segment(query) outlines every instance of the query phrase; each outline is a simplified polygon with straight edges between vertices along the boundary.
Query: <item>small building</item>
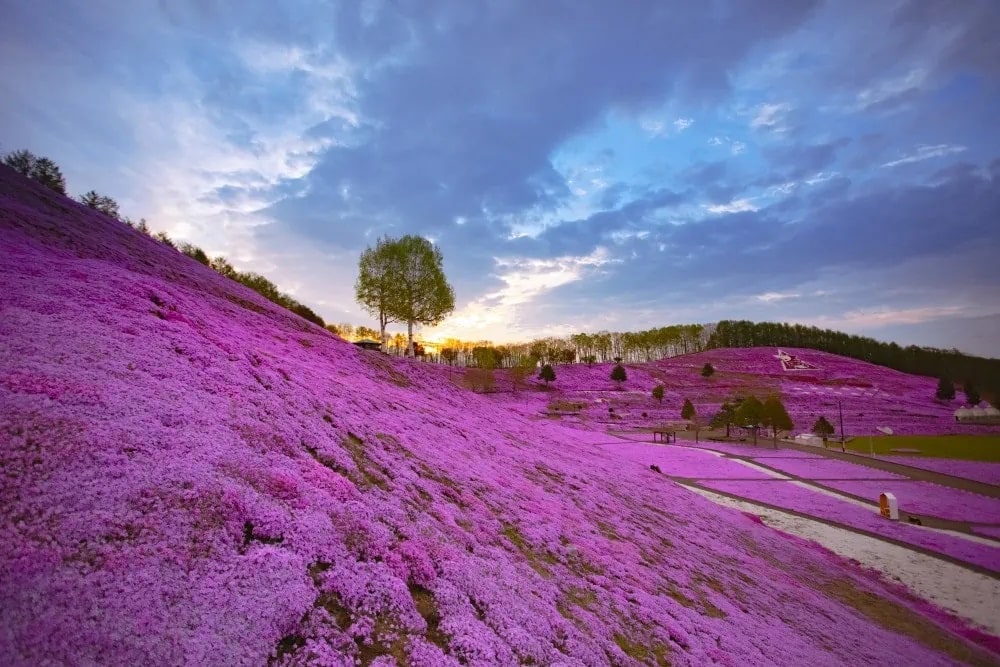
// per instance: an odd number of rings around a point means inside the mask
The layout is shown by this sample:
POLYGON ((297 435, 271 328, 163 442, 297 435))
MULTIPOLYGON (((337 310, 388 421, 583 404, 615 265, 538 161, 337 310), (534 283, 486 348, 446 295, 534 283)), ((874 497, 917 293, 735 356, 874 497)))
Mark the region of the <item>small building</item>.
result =
POLYGON ((371 339, 361 339, 353 342, 353 344, 363 349, 368 350, 381 351, 381 344, 379 341, 371 339))

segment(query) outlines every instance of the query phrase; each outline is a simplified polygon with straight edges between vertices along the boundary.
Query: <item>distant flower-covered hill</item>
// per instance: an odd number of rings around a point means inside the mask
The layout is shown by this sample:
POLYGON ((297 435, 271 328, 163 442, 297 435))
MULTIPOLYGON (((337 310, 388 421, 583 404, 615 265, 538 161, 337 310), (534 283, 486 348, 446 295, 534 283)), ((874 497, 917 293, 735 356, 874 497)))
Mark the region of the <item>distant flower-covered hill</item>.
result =
MULTIPOLYGON (((890 427, 896 434, 967 434, 1000 433, 1000 424, 958 423, 954 411, 963 405, 961 393, 955 400, 935 399, 936 379, 913 375, 858 360, 811 349, 767 347, 713 349, 644 364, 626 365, 628 379, 620 386, 609 378, 613 364, 569 364, 555 366, 557 377, 549 394, 521 397, 537 403, 554 400, 580 402, 585 417, 598 416, 611 405, 627 424, 679 419, 684 399, 691 399, 704 424, 726 400, 754 395, 761 399, 778 393, 795 423, 794 433, 809 433, 817 418, 824 415, 838 430, 842 412, 846 437, 878 435, 877 426, 890 427), (665 387, 662 402, 652 398, 652 389, 660 383, 665 387), (714 371, 709 377, 701 375, 705 364, 711 364, 714 371)), ((535 384, 539 389, 545 384, 536 378, 535 384)))
POLYGON ((522 416, 461 388, 421 365, 359 350, 142 234, 0 168, 0 584, 0 664, 388 665, 911 664, 995 663, 997 639, 976 633, 909 594, 815 546, 784 536, 739 513, 719 508, 656 474, 597 445, 601 436, 522 416))

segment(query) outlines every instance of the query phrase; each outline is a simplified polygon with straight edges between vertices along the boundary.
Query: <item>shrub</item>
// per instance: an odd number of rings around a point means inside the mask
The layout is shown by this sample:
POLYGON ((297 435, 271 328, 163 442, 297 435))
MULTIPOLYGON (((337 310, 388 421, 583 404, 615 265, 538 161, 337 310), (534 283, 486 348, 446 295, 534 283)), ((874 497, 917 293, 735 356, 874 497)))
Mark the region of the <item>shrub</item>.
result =
POLYGON ((613 367, 609 378, 617 383, 620 389, 621 384, 627 380, 627 374, 625 368, 619 363, 613 367))
POLYGON ((547 387, 550 382, 555 381, 556 377, 554 370, 550 364, 545 364, 540 370, 539 374, 539 378, 545 381, 547 387))
POLYGON ((701 371, 701 375, 706 378, 712 376, 715 372, 714 366, 710 363, 706 362, 703 367, 701 371))
POLYGON ((662 402, 664 395, 664 385, 658 385, 652 389, 652 397, 660 403, 662 404, 662 402))

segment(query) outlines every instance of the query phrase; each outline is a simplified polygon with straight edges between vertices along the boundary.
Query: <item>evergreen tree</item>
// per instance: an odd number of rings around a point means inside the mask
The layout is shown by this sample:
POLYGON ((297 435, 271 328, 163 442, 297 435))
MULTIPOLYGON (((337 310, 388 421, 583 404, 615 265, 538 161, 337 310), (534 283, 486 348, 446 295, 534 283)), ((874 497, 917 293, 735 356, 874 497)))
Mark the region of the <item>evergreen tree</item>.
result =
POLYGON ((701 375, 706 378, 711 377, 715 372, 714 366, 710 363, 706 362, 703 367, 701 371, 701 375))
POLYGON ((757 435, 760 427, 763 423, 764 417, 763 405, 759 399, 751 395, 742 401, 736 411, 734 417, 734 423, 751 431, 753 435, 753 444, 757 446, 757 435))
POLYGON ((661 404, 664 396, 664 385, 656 385, 652 390, 652 397, 656 400, 661 404))
POLYGON ((182 253, 206 266, 211 266, 211 260, 205 252, 200 248, 190 243, 181 243, 179 248, 182 253))
POLYGON ((176 249, 176 245, 173 241, 165 231, 160 231, 153 235, 153 238, 170 247, 176 249))
POLYGON ((62 195, 66 195, 66 181, 61 171, 54 161, 44 157, 37 160, 31 173, 31 177, 51 189, 62 195))
POLYGON ((102 213, 116 219, 120 219, 119 207, 117 202, 110 197, 102 195, 92 190, 80 196, 79 201, 86 206, 102 213))
POLYGON ((762 424, 772 429, 774 447, 777 448, 777 439, 779 431, 789 431, 795 426, 789 415, 779 396, 775 394, 768 397, 763 404, 763 417, 762 424))
POLYGON ((822 438, 825 447, 826 447, 828 438, 835 433, 835 428, 824 416, 820 416, 813 425, 812 429, 812 433, 822 438))
POLYGON ((739 404, 739 399, 731 401, 728 400, 723 402, 718 413, 712 417, 709 424, 710 428, 716 428, 725 427, 726 431, 726 439, 731 436, 730 427, 735 424, 735 416, 736 410, 739 404))
POLYGON ((619 363, 613 367, 610 375, 610 379, 616 382, 621 389, 621 384, 627 380, 627 376, 626 369, 619 363))
POLYGON ((951 400, 955 398, 955 389, 953 381, 946 376, 942 375, 939 380, 935 395, 938 400, 951 400))
POLYGON ((33 170, 38 159, 34 154, 29 151, 21 149, 10 153, 5 156, 3 160, 4 164, 26 177, 31 177, 33 170))
POLYGON ((26 150, 19 150, 6 155, 2 162, 23 175, 40 182, 47 187, 61 194, 66 195, 66 183, 59 167, 53 160, 45 157, 39 157, 26 150))
POLYGON ((690 399, 685 398, 680 415, 682 419, 686 420, 690 420, 695 416, 696 412, 695 408, 690 400, 690 399))
POLYGON ((963 391, 965 395, 967 404, 971 407, 975 407, 980 403, 981 397, 977 389, 972 381, 966 380, 963 384, 963 391))
POLYGON ((546 364, 541 367, 539 374, 539 378, 545 381, 547 387, 550 382, 555 381, 556 376, 555 372, 553 368, 550 364, 546 364))

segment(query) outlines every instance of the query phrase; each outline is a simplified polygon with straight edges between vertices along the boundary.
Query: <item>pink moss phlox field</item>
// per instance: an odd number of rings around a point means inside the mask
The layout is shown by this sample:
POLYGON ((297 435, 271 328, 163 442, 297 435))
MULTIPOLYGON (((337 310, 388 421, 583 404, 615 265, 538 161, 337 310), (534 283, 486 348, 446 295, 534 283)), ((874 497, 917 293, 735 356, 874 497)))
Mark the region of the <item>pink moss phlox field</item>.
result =
POLYGON ((772 479, 781 473, 770 474, 730 458, 691 447, 665 445, 637 444, 609 445, 604 450, 648 467, 656 464, 664 474, 681 477, 709 479, 772 479))
POLYGON ((923 481, 910 481, 888 480, 884 481, 821 481, 823 486, 864 498, 876 503, 880 493, 888 491, 894 494, 897 499, 900 510, 913 514, 925 515, 960 521, 991 523, 1000 523, 1000 499, 974 493, 923 481))
POLYGON ((1000 540, 1000 525, 993 526, 973 526, 972 528, 973 532, 981 535, 995 538, 1000 540))
POLYGON ((777 449, 772 448, 771 442, 762 438, 757 446, 750 444, 731 444, 712 441, 703 441, 697 444, 687 443, 680 446, 689 446, 747 458, 786 458, 809 459, 822 459, 821 455, 797 450, 778 447, 777 449))
POLYGON ((1000 463, 912 456, 883 456, 882 459, 914 467, 1000 486, 1000 463))
POLYGON ((841 501, 826 494, 787 481, 762 481, 706 480, 699 483, 707 488, 718 490, 745 498, 796 511, 811 516, 882 535, 988 569, 994 572, 1000 572, 1000 545, 995 546, 982 544, 958 537, 886 519, 874 511, 866 509, 846 500, 841 501))
POLYGON ((758 463, 790 475, 812 480, 833 479, 905 479, 905 476, 844 461, 829 459, 815 459, 760 457, 758 463))
POLYGON ((853 359, 808 349, 780 348, 817 367, 813 370, 784 370, 777 356, 778 347, 711 350, 669 358, 643 365, 625 365, 629 376, 620 391, 610 379, 611 364, 569 364, 556 366, 557 379, 536 403, 536 410, 551 398, 584 402, 583 419, 608 421, 607 407, 614 407, 617 414, 614 423, 625 427, 662 421, 678 421, 684 398, 691 399, 701 417, 706 420, 716 412, 723 401, 735 396, 780 394, 795 425, 792 434, 809 433, 819 415, 838 425, 841 409, 847 437, 878 435, 877 426, 891 427, 896 434, 1000 434, 1000 425, 957 423, 953 411, 962 405, 961 396, 953 401, 935 400, 936 379, 912 375, 853 359), (666 387, 662 403, 650 396, 651 389, 661 383, 666 387), (700 375, 704 363, 712 363, 717 372, 707 379, 700 375))
POLYGON ((558 423, 528 419, 451 383, 438 369, 359 350, 127 226, 117 223, 0 167, 0 528, 0 664, 394 665, 640 665, 952 664, 963 651, 990 658, 967 626, 826 551, 795 542, 743 515, 716 505, 558 423), (864 596, 946 635, 948 652, 925 642, 925 632, 901 633, 870 620, 851 595, 864 596))

